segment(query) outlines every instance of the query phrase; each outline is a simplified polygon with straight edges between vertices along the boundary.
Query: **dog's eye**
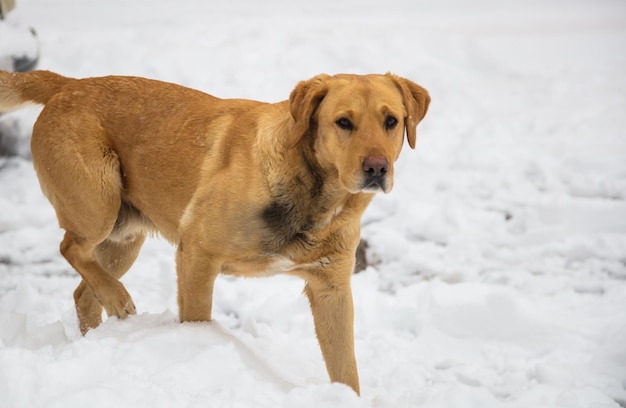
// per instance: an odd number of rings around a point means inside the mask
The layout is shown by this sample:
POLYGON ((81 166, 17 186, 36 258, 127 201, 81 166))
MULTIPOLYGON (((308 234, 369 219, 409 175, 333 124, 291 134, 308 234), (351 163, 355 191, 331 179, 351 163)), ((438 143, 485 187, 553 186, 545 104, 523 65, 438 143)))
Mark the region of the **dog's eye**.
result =
POLYGON ((393 129, 397 125, 398 121, 394 116, 387 116, 385 119, 384 125, 387 130, 389 130, 393 129))
POLYGON ((349 119, 344 117, 339 119, 335 122, 337 126, 344 130, 353 130, 354 127, 352 123, 349 119))

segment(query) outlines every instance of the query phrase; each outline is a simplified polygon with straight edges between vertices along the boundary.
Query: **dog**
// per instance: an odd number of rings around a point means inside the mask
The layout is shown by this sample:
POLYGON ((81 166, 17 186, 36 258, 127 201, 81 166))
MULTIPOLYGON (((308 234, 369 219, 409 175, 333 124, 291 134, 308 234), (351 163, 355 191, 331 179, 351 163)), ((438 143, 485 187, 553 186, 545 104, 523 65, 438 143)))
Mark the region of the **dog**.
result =
POLYGON ((211 321, 213 283, 218 275, 265 276, 282 273, 303 278, 317 336, 331 382, 345 383, 359 393, 359 382, 354 349, 353 304, 350 284, 360 232, 360 218, 376 192, 388 193, 393 187, 394 166, 406 138, 411 149, 415 148, 417 126, 426 114, 431 99, 425 88, 397 75, 321 75, 298 83, 287 100, 275 104, 239 99, 221 99, 186 87, 145 78, 114 76, 80 79, 68 78, 45 70, 26 73, 0 72, 0 111, 9 111, 28 103, 45 105, 34 125, 31 143, 32 162, 43 192, 53 206, 64 235, 59 251, 83 279, 73 294, 82 334, 101 324, 103 307, 109 316, 123 318, 136 313, 132 298, 119 280, 132 265, 148 233, 158 233, 177 246, 176 261, 180 321, 211 321))

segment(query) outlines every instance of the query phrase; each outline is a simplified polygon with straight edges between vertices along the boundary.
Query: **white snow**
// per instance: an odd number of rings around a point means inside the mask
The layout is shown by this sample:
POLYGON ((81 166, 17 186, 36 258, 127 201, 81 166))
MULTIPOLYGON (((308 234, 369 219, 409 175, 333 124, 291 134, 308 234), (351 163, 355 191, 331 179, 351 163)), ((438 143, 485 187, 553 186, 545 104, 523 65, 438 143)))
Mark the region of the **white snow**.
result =
MULTIPOLYGON (((174 249, 162 240, 151 240, 123 281, 137 304, 138 314, 124 321, 109 319, 82 338, 79 332, 71 295, 80 278, 57 252, 61 237, 52 208, 41 194, 30 161, 20 158, 0 158, 0 407, 427 407, 604 408, 626 406, 626 73, 626 3, 618 0, 479 0, 474 2, 409 0, 225 1, 23 0, 2 24, 33 26, 39 32, 42 68, 77 77, 113 74, 139 75, 180 83, 220 96, 276 101, 286 99, 296 82, 322 72, 393 72, 418 82, 431 92, 433 103, 418 131, 417 149, 402 151, 393 192, 378 196, 363 218, 363 237, 369 241, 368 259, 373 264, 354 278, 356 349, 363 395, 360 399, 346 386, 329 383, 300 280, 282 276, 259 279, 218 279, 212 324, 180 324, 177 320, 174 249)), ((18 121, 26 134, 38 113, 36 108, 2 116, 2 121, 18 121)))

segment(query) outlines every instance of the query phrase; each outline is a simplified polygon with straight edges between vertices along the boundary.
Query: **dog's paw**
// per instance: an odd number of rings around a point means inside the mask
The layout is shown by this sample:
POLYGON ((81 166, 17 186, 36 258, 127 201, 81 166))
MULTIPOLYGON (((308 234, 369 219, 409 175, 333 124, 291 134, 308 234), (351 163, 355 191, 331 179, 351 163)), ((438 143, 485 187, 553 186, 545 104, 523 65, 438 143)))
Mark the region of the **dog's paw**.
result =
POLYGON ((117 283, 106 292, 108 293, 100 293, 99 300, 106 311, 108 316, 114 316, 123 319, 129 316, 136 314, 136 308, 130 295, 121 283, 115 282, 117 283))

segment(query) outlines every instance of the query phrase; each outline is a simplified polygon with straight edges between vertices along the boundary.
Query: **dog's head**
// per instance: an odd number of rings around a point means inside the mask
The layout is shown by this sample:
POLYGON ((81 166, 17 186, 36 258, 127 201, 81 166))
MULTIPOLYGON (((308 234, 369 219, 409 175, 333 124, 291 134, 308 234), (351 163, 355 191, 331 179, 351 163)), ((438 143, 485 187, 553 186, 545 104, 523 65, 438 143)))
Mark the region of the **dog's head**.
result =
POLYGON ((336 76, 321 75, 299 83, 290 95, 290 108, 295 124, 290 145, 295 146, 307 132, 313 131, 315 156, 322 167, 336 171, 341 185, 351 193, 383 191, 387 194, 393 187, 393 166, 399 155, 405 134, 411 148, 415 147, 417 125, 426 114, 430 100, 428 93, 425 89, 408 80, 391 74, 362 76, 341 74, 336 76))

